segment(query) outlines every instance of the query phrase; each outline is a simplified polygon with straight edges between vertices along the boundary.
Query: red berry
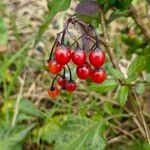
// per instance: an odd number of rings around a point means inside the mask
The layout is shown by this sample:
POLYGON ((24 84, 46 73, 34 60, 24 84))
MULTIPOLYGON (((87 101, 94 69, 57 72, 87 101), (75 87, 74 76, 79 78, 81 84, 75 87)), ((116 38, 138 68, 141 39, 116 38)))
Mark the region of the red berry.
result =
POLYGON ((102 83, 106 78, 106 74, 105 70, 104 70, 100 68, 101 69, 94 69, 91 73, 91 75, 92 81, 98 84, 98 83, 102 83))
POLYGON ((68 80, 70 81, 67 81, 65 86, 67 91, 72 92, 76 90, 76 83, 72 80, 68 80))
POLYGON ((56 48, 55 57, 56 61, 60 64, 64 65, 68 63, 70 61, 71 57, 71 52, 67 47, 63 46, 60 46, 56 48))
POLYGON ((65 86, 65 85, 67 81, 68 80, 64 77, 60 77, 57 79, 57 83, 61 86, 65 86))
POLYGON ((80 50, 76 50, 76 51, 72 53, 72 61, 77 65, 81 65, 85 63, 86 59, 86 53, 82 50, 78 49, 80 50))
POLYGON ((58 74, 60 71, 61 73, 61 71, 63 67, 63 66, 56 62, 56 60, 50 60, 50 62, 48 62, 49 71, 54 74, 58 74))
POLYGON ((48 91, 48 95, 53 98, 54 98, 58 96, 60 92, 58 88, 56 87, 51 87, 48 91))
POLYGON ((91 70, 90 66, 86 63, 81 66, 78 66, 76 70, 77 76, 81 79, 88 79, 86 78, 90 77, 91 70))
POLYGON ((94 49, 96 50, 91 51, 90 55, 89 56, 89 60, 91 64, 92 65, 97 68, 102 66, 104 64, 105 60, 105 53, 101 50, 98 48, 94 49))

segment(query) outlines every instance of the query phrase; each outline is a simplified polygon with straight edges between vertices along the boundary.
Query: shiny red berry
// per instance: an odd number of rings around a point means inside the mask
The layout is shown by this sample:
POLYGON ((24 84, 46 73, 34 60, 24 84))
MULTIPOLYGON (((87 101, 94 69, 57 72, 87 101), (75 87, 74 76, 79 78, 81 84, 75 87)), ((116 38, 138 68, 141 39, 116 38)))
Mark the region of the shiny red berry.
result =
POLYGON ((64 77, 60 77, 57 79, 57 83, 61 86, 65 86, 65 85, 67 81, 68 80, 64 77))
POLYGON ((77 65, 81 65, 85 63, 86 61, 86 53, 82 50, 79 49, 79 50, 74 51, 72 54, 72 61, 77 65))
POLYGON ((86 63, 82 65, 77 67, 76 71, 77 75, 80 79, 88 79, 86 78, 90 77, 91 69, 89 65, 89 64, 86 63))
POLYGON ((64 65, 68 63, 70 61, 71 57, 71 52, 67 47, 63 46, 60 46, 56 48, 55 54, 55 58, 58 63, 64 65))
POLYGON ((91 75, 92 81, 98 84, 103 82, 106 78, 106 74, 105 70, 104 70, 100 68, 101 69, 94 69, 91 73, 91 75))
POLYGON ((76 81, 70 80, 66 82, 65 87, 67 91, 71 92, 75 91, 77 86, 75 82, 76 81))
POLYGON ((95 50, 91 51, 90 55, 89 56, 89 60, 91 64, 92 65, 97 68, 102 66, 104 64, 105 60, 105 54, 101 49, 97 48, 95 50))
POLYGON ((50 72, 54 74, 56 74, 60 73, 63 67, 64 66, 60 65, 57 61, 56 63, 56 60, 51 60, 48 62, 49 72, 50 72))
POLYGON ((56 87, 51 87, 48 91, 48 95, 53 98, 54 98, 58 96, 60 92, 58 88, 56 87))

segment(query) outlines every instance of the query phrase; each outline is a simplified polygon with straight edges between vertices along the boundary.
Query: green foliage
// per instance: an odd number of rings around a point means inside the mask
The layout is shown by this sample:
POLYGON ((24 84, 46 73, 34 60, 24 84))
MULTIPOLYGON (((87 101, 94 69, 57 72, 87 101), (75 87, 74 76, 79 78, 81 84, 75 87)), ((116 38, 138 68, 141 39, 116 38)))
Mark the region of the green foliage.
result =
POLYGON ((76 12, 78 17, 79 18, 83 21, 89 24, 91 24, 97 26, 98 26, 99 20, 99 10, 98 5, 100 4, 106 12, 112 8, 116 7, 116 10, 112 12, 108 20, 107 19, 107 23, 109 23, 118 18, 124 16, 122 17, 126 17, 130 14, 129 13, 128 9, 132 1, 133 0, 124 1, 126 0, 98 0, 98 4, 96 1, 92 1, 80 0, 80 2, 77 6, 76 12), (94 11, 91 9, 95 8, 94 11))
POLYGON ((28 100, 23 99, 21 100, 19 105, 20 109, 21 112, 31 116, 38 117, 43 117, 43 113, 38 109, 34 106, 33 102, 28 100))
POLYGON ((132 1, 133 0, 116 0, 114 4, 114 6, 120 10, 123 10, 128 9, 132 1))
POLYGON ((107 11, 112 7, 116 0, 98 0, 99 4, 103 6, 105 11, 107 11))
POLYGON ((150 149, 150 145, 146 142, 144 142, 140 140, 138 141, 136 141, 132 143, 128 146, 127 145, 124 149, 124 146, 120 144, 115 146, 115 147, 111 148, 111 150, 116 150, 116 148, 117 146, 117 150, 142 150, 140 149, 145 150, 149 150, 150 149))
POLYGON ((136 80, 137 76, 135 75, 131 76, 129 76, 126 80, 125 78, 125 83, 128 84, 129 84, 136 80))
POLYGON ((49 11, 53 11, 51 9, 53 9, 54 12, 56 12, 57 13, 58 11, 64 11, 69 8, 71 2, 71 0, 62 0, 61 2, 58 2, 58 1, 54 1, 55 0, 49 1, 48 5, 49 11), (55 7, 55 10, 54 10, 55 7), (63 6, 63 7, 62 7, 63 6), (54 7, 54 8, 53 8, 54 7))
POLYGON ((0 19, 0 45, 3 44, 7 44, 8 38, 8 31, 5 23, 3 18, 1 16, 0 19))
POLYGON ((3 148, 3 150, 13 150, 16 145, 22 141, 31 130, 31 129, 36 125, 34 124, 24 127, 25 126, 19 126, 14 128, 6 129, 6 132, 1 133, 0 136, 0 148, 3 148))
MULTIPOLYGON (((45 13, 44 23, 40 27, 37 34, 36 34, 26 43, 20 42, 21 40, 20 33, 15 37, 18 41, 20 48, 14 52, 7 53, 0 55, 0 129, 0 149, 5 150, 21 150, 23 145, 32 145, 30 148, 35 145, 40 149, 45 149, 66 150, 101 150, 105 149, 107 144, 108 149, 138 149, 149 150, 149 146, 146 142, 145 144, 140 132, 142 128, 145 133, 145 129, 142 123, 140 129, 135 126, 135 132, 131 132, 134 127, 132 117, 124 111, 127 102, 131 87, 134 91, 137 97, 145 92, 149 88, 150 78, 149 71, 150 73, 150 45, 148 39, 147 41, 141 30, 131 18, 131 14, 129 12, 129 8, 132 0, 96 0, 78 0, 78 5, 86 7, 85 11, 81 7, 82 13, 76 11, 77 17, 89 24, 96 26, 99 34, 103 41, 104 36, 100 23, 101 23, 99 7, 99 4, 106 14, 106 26, 110 35, 110 46, 115 54, 114 58, 119 64, 121 72, 113 66, 108 57, 110 55, 106 54, 107 59, 107 63, 102 67, 106 69, 107 75, 107 80, 100 84, 91 83, 90 78, 88 82, 83 82, 81 81, 76 92, 70 94, 63 92, 58 99, 52 100, 44 96, 41 100, 37 108, 34 103, 39 102, 40 98, 30 99, 24 99, 24 93, 30 91, 29 87, 33 82, 36 84, 35 91, 38 96, 40 87, 42 91, 46 91, 53 76, 48 77, 44 67, 46 60, 43 56, 49 49, 49 43, 45 43, 46 47, 44 53, 33 56, 27 53, 36 44, 41 40, 43 40, 43 34, 48 28, 54 16, 59 12, 67 10, 70 6, 71 0, 50 0, 48 3, 48 12, 45 13), (18 97, 19 87, 18 77, 22 77, 22 74, 27 71, 27 76, 20 102, 15 124, 17 125, 12 128, 11 126, 14 114, 14 106, 18 97), (121 25, 115 34, 111 34, 111 21, 115 21, 121 25), (139 139, 143 141, 132 145, 133 140, 128 137, 128 132, 136 137, 137 142, 139 139), (124 17, 126 20, 125 26, 121 21, 122 18, 118 19, 120 17, 124 17), (106 125, 114 123, 114 128, 106 125), (108 124, 103 118, 110 121, 108 124), (123 85, 118 83, 121 79, 123 85), (141 75, 144 74, 144 82, 141 75), (115 125, 120 125, 116 129, 115 125), (88 3, 88 7, 84 6, 88 3), (36 58, 40 55, 40 59, 36 58), (119 143, 123 141, 123 145, 119 143), (128 147, 128 142, 131 146, 128 147), (35 77, 34 81, 32 80, 35 77)), ((0 17, 0 45, 8 44, 8 31, 3 17, 0 17)), ((14 21, 13 24, 16 24, 13 16, 10 21, 14 21)), ((12 32, 16 34, 17 29, 12 32)), ((0 1, 0 10, 2 6, 0 1)), ((148 116, 146 113, 147 117, 144 116, 147 120, 148 116)), ((139 117, 134 114, 134 117, 139 117)))
POLYGON ((140 149, 145 150, 149 150, 150 148, 150 144, 149 144, 146 142, 142 142, 138 141, 140 142, 136 142, 129 147, 129 150, 134 150, 132 149, 138 150, 142 150, 140 149))
POLYGON ((107 81, 103 81, 105 82, 99 85, 93 84, 92 83, 89 87, 89 89, 93 91, 95 91, 101 93, 110 91, 117 87, 118 84, 116 84, 118 83, 113 80, 105 80, 107 81))
POLYGON ((106 142, 106 141, 102 135, 102 134, 105 130, 105 126, 103 123, 103 121, 98 122, 90 120, 90 119, 79 117, 75 117, 75 116, 67 119, 64 123, 61 130, 61 137, 60 135, 56 142, 56 149, 60 149, 61 148, 65 150, 71 150, 69 149, 76 150, 83 150, 87 149, 92 150, 90 149, 100 150, 104 149, 106 142))
POLYGON ((111 68, 108 69, 108 72, 116 78, 119 79, 123 79, 124 78, 123 73, 116 69, 111 67, 111 68))
POLYGON ((57 139, 60 135, 60 127, 66 119, 67 118, 66 115, 58 115, 60 116, 55 116, 50 118, 50 120, 48 117, 48 119, 42 127, 34 130, 33 133, 33 135, 37 137, 38 138, 40 137, 42 140, 50 144, 54 142, 55 141, 57 141, 57 139))
POLYGON ((127 34, 122 34, 121 37, 123 42, 129 46, 127 50, 127 55, 130 56, 134 53, 139 54, 143 54, 145 50, 146 53, 146 49, 145 48, 143 52, 143 45, 147 44, 146 43, 143 37, 141 36, 136 36, 135 34, 131 34, 129 33, 127 34))
POLYGON ((101 120, 99 121, 95 121, 87 118, 74 116, 70 116, 66 118, 64 122, 60 124, 60 121, 58 122, 59 117, 57 118, 54 117, 54 120, 51 120, 50 122, 40 129, 41 137, 42 139, 47 141, 51 143, 53 141, 55 141, 55 149, 70 150, 70 149, 75 150, 89 150, 93 149, 96 150, 103 150, 106 144, 106 141, 104 137, 103 138, 103 133, 106 129, 105 123, 101 120))
POLYGON ((25 55, 28 49, 29 49, 29 45, 30 45, 32 41, 30 41, 27 43, 15 53, 12 57, 8 59, 4 65, 3 65, 1 69, 0 67, 0 72, 3 74, 0 74, 1 75, 3 76, 4 75, 3 72, 4 74, 6 69, 7 71, 8 66, 9 68, 11 64, 12 65, 15 61, 16 63, 16 59, 17 61, 19 57, 20 59, 22 56, 25 57, 25 55))
POLYGON ((109 102, 105 102, 103 107, 105 112, 109 114, 113 114, 114 109, 113 109, 111 104, 109 102))
POLYGON ((129 77, 132 76, 138 75, 140 73, 144 70, 147 64, 147 60, 150 58, 146 56, 139 56, 137 57, 136 57, 132 63, 130 65, 128 69, 128 75, 129 77))
POLYGON ((107 1, 105 0, 98 0, 99 4, 102 5, 107 1))
POLYGON ((116 9, 116 10, 112 12, 107 22, 107 23, 111 23, 114 19, 115 20, 120 17, 125 17, 129 16, 129 11, 127 10, 121 11, 118 9, 116 9))
POLYGON ((140 95, 144 93, 145 91, 145 85, 141 83, 142 84, 137 84, 135 89, 136 93, 140 95))
POLYGON ((123 86, 119 89, 118 94, 118 100, 121 106, 123 107, 126 103, 128 95, 129 89, 127 86, 123 86))
POLYGON ((126 0, 128 1, 124 0, 98 0, 99 4, 103 6, 106 12, 107 11, 111 8, 114 7, 115 7, 120 10, 122 11, 126 9, 128 9, 128 8, 130 5, 132 1, 133 0, 126 0))

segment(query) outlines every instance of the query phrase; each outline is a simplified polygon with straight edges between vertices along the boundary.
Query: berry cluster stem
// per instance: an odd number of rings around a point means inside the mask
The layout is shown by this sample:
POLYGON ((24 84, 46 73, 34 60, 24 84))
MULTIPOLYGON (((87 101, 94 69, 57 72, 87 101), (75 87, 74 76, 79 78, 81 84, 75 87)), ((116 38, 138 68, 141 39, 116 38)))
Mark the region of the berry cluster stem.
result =
POLYGON ((72 75, 71 70, 68 64, 67 65, 70 76, 70 81, 72 81, 72 75))
POLYGON ((62 77, 62 75, 61 74, 57 74, 53 80, 51 84, 51 88, 50 86, 51 90, 54 86, 54 84, 57 78, 60 76, 62 77))

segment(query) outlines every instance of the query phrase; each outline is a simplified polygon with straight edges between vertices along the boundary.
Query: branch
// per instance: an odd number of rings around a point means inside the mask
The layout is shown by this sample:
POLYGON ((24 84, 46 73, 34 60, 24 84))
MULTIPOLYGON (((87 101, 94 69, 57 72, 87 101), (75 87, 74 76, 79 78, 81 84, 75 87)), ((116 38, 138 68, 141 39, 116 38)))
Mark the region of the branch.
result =
MULTIPOLYGON (((118 68, 116 69, 120 70, 120 68, 117 63, 115 59, 115 57, 111 48, 110 43, 109 34, 108 36, 106 21, 104 12, 102 8, 100 8, 100 13, 101 21, 101 25, 104 35, 105 42, 104 40, 105 44, 106 45, 104 45, 107 52, 109 56, 111 62, 114 68, 118 68)), ((120 79, 119 81, 122 86, 123 84, 123 83, 120 79)))
POLYGON ((142 19, 139 15, 137 11, 132 4, 130 7, 130 13, 132 17, 135 21, 137 25, 141 28, 142 32, 144 35, 146 39, 150 41, 150 32, 149 28, 145 25, 142 19))
MULTIPOLYGON (((113 66, 114 67, 118 69, 119 71, 120 69, 118 65, 112 50, 111 49, 109 35, 107 31, 107 26, 105 16, 105 14, 102 8, 100 8, 101 24, 102 29, 104 34, 104 38, 106 43, 106 46, 105 47, 108 54, 111 62, 113 66)), ((143 123, 144 129, 144 131, 142 127, 142 132, 141 132, 144 136, 145 138, 145 134, 149 143, 150 143, 150 139, 148 133, 148 129, 146 125, 145 125, 146 123, 144 118, 142 117, 144 116, 137 115, 137 119, 138 118, 143 121, 140 122, 143 123)), ((131 90, 129 93, 130 96, 131 95, 133 96, 133 99, 132 97, 131 99, 129 95, 129 103, 130 102, 134 110, 133 110, 135 113, 136 115, 138 111, 139 113, 139 107, 140 107, 137 103, 138 107, 137 109, 136 106, 137 105, 135 105, 131 102, 136 100, 136 97, 135 99, 134 94, 131 90)), ((124 85, 125 84, 121 81, 123 80, 119 80, 120 85, 124 85)), ((141 125, 138 121, 138 123, 140 126, 141 128, 141 125)), ((137 121, 136 123, 134 119, 134 121, 137 125, 137 121)))

